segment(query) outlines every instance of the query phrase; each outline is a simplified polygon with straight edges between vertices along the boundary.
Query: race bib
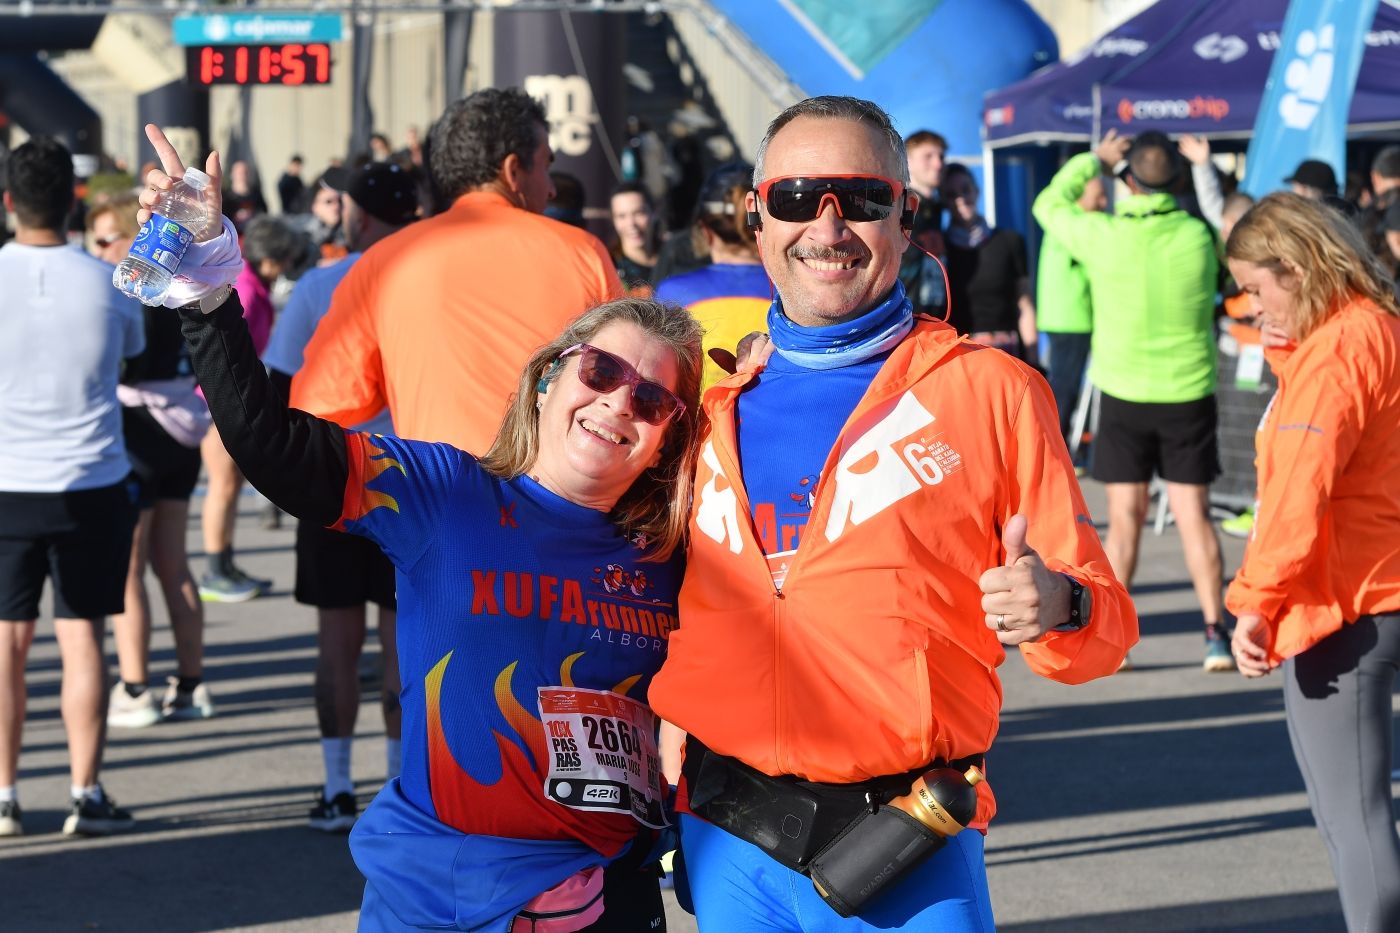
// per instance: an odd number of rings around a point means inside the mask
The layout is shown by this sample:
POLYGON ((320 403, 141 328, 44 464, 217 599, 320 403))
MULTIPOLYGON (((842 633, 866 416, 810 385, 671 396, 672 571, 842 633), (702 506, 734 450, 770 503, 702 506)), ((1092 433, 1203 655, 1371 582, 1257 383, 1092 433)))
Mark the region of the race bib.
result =
POLYGON ((644 704, 611 692, 578 688, 542 687, 537 691, 540 716, 550 748, 550 768, 544 787, 547 798, 575 810, 629 813, 639 822, 655 829, 668 825, 663 806, 661 765, 656 746, 657 717, 644 704))

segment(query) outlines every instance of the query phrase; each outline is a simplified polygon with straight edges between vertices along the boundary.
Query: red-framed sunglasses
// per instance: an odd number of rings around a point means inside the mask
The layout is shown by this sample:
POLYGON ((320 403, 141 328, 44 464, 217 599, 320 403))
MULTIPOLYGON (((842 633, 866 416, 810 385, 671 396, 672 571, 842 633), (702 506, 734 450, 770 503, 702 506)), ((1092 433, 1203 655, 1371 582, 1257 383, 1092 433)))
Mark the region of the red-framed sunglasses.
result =
POLYGON ((770 216, 779 221, 792 222, 808 222, 816 219, 825 207, 828 200, 835 204, 837 214, 848 222, 873 222, 883 220, 899 209, 904 189, 903 183, 883 176, 864 174, 841 174, 813 176, 782 176, 766 179, 756 189, 770 216))
POLYGON ((611 392, 625 383, 631 387, 631 408, 638 417, 652 425, 662 425, 672 418, 678 418, 686 409, 684 402, 664 386, 641 377, 629 364, 602 350, 587 344, 577 344, 563 351, 557 359, 561 362, 570 355, 579 354, 578 378, 590 390, 604 394, 611 392))

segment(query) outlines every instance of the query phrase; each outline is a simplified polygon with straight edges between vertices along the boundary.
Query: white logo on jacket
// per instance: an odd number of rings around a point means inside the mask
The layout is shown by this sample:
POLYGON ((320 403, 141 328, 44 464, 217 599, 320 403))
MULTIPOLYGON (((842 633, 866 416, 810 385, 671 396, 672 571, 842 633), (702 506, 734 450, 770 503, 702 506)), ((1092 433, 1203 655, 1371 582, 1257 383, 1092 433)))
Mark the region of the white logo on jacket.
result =
POLYGON ((943 443, 930 444, 913 436, 934 423, 935 417, 911 393, 905 392, 890 412, 851 443, 836 465, 833 503, 824 532, 829 541, 835 541, 845 530, 848 523, 861 524, 924 487, 940 484, 948 471, 960 464, 960 457, 943 443))
POLYGON ((727 536, 729 549, 736 554, 742 551, 743 543, 740 533, 741 526, 738 511, 738 498, 733 484, 725 474, 714 450, 712 442, 707 441, 701 453, 702 462, 710 469, 712 474, 708 482, 701 488, 695 521, 698 529, 717 542, 723 544, 727 536))

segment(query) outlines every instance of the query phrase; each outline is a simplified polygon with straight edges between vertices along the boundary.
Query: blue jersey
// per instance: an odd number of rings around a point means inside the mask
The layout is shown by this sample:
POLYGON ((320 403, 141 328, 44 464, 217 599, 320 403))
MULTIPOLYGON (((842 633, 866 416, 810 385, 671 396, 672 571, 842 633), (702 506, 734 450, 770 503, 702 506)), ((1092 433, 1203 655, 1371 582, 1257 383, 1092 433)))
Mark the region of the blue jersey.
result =
POLYGON ((885 352, 861 363, 829 370, 810 370, 789 361, 775 351, 755 385, 738 397, 737 436, 745 484, 759 541, 764 550, 776 586, 780 589, 785 579, 788 559, 796 550, 809 516, 820 473, 842 428, 888 356, 885 352))
POLYGON ((399 789, 406 802, 460 833, 534 840, 576 840, 605 855, 616 855, 638 832, 625 788, 586 806, 547 784, 593 750, 619 768, 638 736, 597 731, 601 715, 570 728, 565 715, 547 729, 549 703, 608 701, 600 692, 616 693, 644 704, 647 688, 666 655, 681 574, 681 559, 643 563, 644 552, 600 512, 562 499, 526 476, 504 481, 484 471, 472 456, 451 446, 347 432, 350 473, 339 528, 376 540, 397 568, 399 661, 402 679, 404 756, 399 789))

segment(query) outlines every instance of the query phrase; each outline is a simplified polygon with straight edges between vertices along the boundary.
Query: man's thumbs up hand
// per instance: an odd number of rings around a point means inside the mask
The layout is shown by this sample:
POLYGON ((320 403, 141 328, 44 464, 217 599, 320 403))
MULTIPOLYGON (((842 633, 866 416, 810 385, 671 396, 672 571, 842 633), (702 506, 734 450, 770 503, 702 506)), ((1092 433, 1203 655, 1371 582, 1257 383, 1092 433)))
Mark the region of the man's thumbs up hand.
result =
POLYGON ((1069 619, 1070 585, 1062 575, 1048 570, 1038 554, 1027 542, 1028 521, 1025 515, 1016 514, 1005 524, 1001 536, 1004 558, 1003 565, 985 571, 979 580, 986 625, 994 631, 1002 645, 1017 645, 1040 638, 1045 632, 1069 619))

